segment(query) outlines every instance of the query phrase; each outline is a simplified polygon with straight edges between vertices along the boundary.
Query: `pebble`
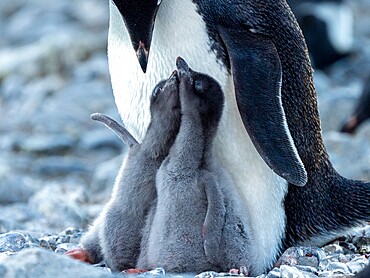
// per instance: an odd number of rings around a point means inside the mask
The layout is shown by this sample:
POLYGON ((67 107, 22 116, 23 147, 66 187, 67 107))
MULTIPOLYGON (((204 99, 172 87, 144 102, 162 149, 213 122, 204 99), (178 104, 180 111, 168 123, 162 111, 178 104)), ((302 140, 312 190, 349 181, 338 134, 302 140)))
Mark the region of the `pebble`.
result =
POLYGON ((304 278, 307 276, 295 267, 288 266, 286 265, 282 265, 280 268, 281 272, 280 273, 280 277, 283 278, 304 278))
POLYGON ((339 262, 331 262, 327 265, 326 270, 331 271, 342 271, 344 275, 345 274, 349 272, 347 265, 343 263, 339 262))
MULTIPOLYGON (((355 274, 359 273, 364 267, 366 265, 367 265, 365 261, 363 263, 359 262, 353 262, 353 263, 351 262, 347 264, 348 269, 350 273, 355 274)), ((368 261, 367 262, 368 264, 368 261)))
POLYGON ((328 255, 339 254, 343 254, 344 252, 342 247, 338 244, 332 244, 328 245, 323 248, 324 252, 328 255))
MULTIPOLYGON (((320 267, 307 266, 301 258, 311 254, 320 261, 333 259, 332 254, 341 251, 339 244, 329 244, 321 249, 310 247, 297 247, 288 249, 279 261, 283 261, 287 262, 288 254, 290 258, 289 262, 293 265, 283 265, 276 267, 266 274, 258 276, 258 278, 266 278, 264 277, 275 278, 279 277, 294 278, 303 277, 307 278, 322 277, 338 277, 352 275, 356 274, 369 264, 369 259, 352 253, 352 259, 348 263, 344 263, 335 261, 330 261, 324 268, 320 267), (295 261, 290 257, 294 255, 296 256, 295 261)), ((72 227, 70 227, 57 234, 51 234, 49 233, 43 234, 25 231, 13 232, 0 235, 0 265, 8 256, 16 254, 21 250, 26 249, 45 249, 62 255, 69 250, 78 247, 79 240, 83 234, 82 230, 72 227)), ((186 274, 172 275, 166 274, 165 269, 158 268, 151 271, 138 275, 138 277, 162 277, 166 276, 179 277, 194 277, 186 274)), ((198 274, 195 278, 225 277, 235 277, 242 276, 241 274, 219 273, 209 271, 198 274)), ((102 263, 95 266, 110 271, 102 263)))
POLYGON ((51 277, 58 278, 71 277, 92 278, 115 277, 121 277, 117 274, 113 274, 103 268, 96 268, 69 258, 66 256, 62 256, 51 251, 39 248, 33 248, 31 249, 26 249, 14 255, 7 257, 0 262, 0 277, 8 278, 13 277, 51 277))
POLYGON ((6 252, 8 251, 13 252, 17 252, 23 249, 25 242, 26 244, 26 239, 23 234, 14 232, 12 233, 8 233, 0 235, 0 252, 6 252))
POLYGON ((267 275, 266 278, 280 278, 281 276, 281 270, 280 268, 276 268, 276 267, 270 271, 267 275))

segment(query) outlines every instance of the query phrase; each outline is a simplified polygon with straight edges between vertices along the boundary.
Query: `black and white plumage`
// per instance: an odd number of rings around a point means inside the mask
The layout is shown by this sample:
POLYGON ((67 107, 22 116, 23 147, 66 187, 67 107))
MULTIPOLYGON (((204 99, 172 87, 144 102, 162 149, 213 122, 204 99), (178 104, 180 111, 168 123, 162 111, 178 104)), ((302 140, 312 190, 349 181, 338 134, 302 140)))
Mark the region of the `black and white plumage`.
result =
POLYGON ((344 0, 287 0, 293 11, 302 30, 305 37, 313 64, 314 68, 324 69, 338 60, 347 56, 352 53, 354 37, 353 32, 354 26, 353 13, 348 3, 344 0))
POLYGON ((108 43, 108 58, 115 100, 122 119, 137 139, 142 139, 150 121, 149 106, 149 95, 152 87, 172 71, 176 57, 181 55, 197 71, 207 73, 219 82, 225 94, 225 109, 215 141, 215 151, 232 177, 244 205, 254 240, 249 250, 255 275, 269 269, 284 246, 309 242, 320 244, 334 236, 337 232, 370 218, 369 204, 370 192, 369 184, 348 180, 338 175, 333 168, 323 145, 315 91, 312 79, 312 71, 305 42, 299 27, 285 0, 213 0, 113 0, 110 5, 110 25, 108 43), (130 40, 137 37, 128 16, 121 12, 126 7, 139 18, 149 14, 151 21, 144 21, 151 26, 143 28, 149 31, 135 43, 130 40), (305 186, 299 188, 281 177, 296 184, 305 186), (143 46, 138 48, 132 44, 143 46))

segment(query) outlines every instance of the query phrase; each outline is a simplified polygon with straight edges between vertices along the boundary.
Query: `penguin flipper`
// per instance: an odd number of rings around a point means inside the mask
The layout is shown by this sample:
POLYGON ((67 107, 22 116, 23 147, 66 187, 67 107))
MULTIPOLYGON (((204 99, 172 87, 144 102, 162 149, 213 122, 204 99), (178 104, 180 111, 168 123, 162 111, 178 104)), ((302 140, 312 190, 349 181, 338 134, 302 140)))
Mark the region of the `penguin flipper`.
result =
POLYGON ((92 120, 101 122, 107 126, 110 129, 115 132, 120 139, 126 144, 130 147, 139 143, 137 141, 126 128, 113 119, 106 115, 99 113, 95 113, 90 116, 92 120))
POLYGON ((202 233, 203 233, 204 250, 208 261, 216 265, 221 264, 222 257, 220 245, 221 245, 225 221, 226 210, 223 195, 221 191, 219 183, 216 180, 213 175, 206 175, 202 177, 205 187, 205 191, 208 205, 202 233))
POLYGON ((278 53, 272 41, 267 38, 254 34, 247 30, 240 28, 235 28, 219 27, 218 31, 226 47, 229 57, 231 65, 231 71, 233 75, 236 98, 239 111, 245 127, 255 147, 268 166, 277 174, 292 184, 299 186, 304 186, 307 181, 307 173, 297 151, 290 133, 282 104, 281 95, 282 69, 278 53))

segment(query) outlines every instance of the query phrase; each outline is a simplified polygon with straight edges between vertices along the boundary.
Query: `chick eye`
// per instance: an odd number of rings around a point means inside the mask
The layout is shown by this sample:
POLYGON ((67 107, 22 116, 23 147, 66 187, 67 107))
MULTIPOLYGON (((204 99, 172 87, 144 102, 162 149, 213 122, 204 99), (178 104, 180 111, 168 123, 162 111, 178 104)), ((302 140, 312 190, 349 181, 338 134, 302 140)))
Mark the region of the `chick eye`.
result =
POLYGON ((162 90, 162 89, 163 88, 159 87, 153 92, 152 97, 154 100, 157 96, 162 90))
POLYGON ((203 82, 199 81, 200 80, 195 80, 194 85, 195 90, 198 92, 204 91, 203 90, 203 82))

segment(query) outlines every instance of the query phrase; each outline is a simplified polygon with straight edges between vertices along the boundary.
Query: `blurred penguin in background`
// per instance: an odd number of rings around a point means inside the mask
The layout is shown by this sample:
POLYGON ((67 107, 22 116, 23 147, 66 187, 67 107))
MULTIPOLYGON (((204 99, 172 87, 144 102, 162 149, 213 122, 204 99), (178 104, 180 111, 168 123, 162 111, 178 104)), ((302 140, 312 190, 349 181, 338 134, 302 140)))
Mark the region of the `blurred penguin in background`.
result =
POLYGON ((310 54, 311 61, 314 68, 324 70, 333 63, 351 54, 353 43, 353 14, 351 9, 345 0, 288 0, 287 2, 291 7, 302 30, 307 43, 310 54))
POLYGON ((353 134, 359 126, 361 124, 370 118, 370 76, 369 76, 363 90, 361 95, 356 104, 351 116, 346 120, 344 124, 341 128, 341 132, 343 132, 353 134))
MULTIPOLYGON (((324 70, 337 61, 350 55, 353 48, 353 30, 354 28, 353 13, 346 0, 288 0, 288 3, 291 7, 304 34, 308 47, 312 64, 317 69, 324 70)), ((361 95, 356 104, 350 117, 348 118, 340 129, 341 132, 353 134, 360 125, 365 121, 370 118, 370 75, 366 81, 361 95)))

